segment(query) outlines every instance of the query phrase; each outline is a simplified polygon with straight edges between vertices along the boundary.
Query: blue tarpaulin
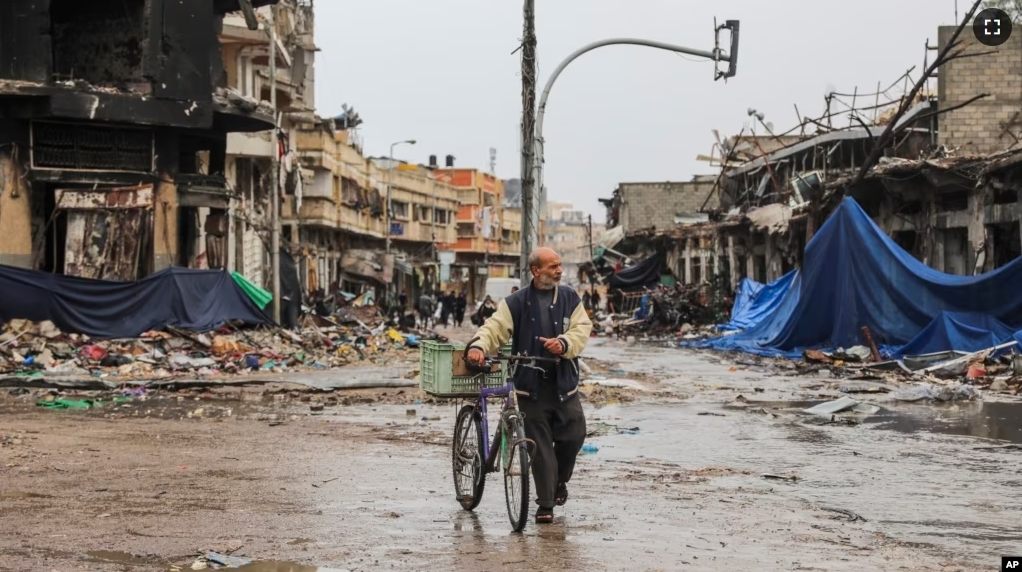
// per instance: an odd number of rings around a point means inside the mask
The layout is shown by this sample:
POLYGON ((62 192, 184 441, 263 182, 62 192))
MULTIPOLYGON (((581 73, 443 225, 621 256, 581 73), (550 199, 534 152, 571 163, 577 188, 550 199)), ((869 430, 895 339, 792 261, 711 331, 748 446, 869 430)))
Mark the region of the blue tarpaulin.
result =
POLYGON ((794 270, 771 283, 765 284, 746 278, 740 284, 732 310, 730 321, 720 328, 726 330, 743 330, 751 328, 770 316, 784 298, 796 278, 798 271, 794 270))
POLYGON ((252 324, 272 324, 272 320, 263 313, 226 271, 173 268, 160 271, 136 282, 95 280, 0 265, 0 323, 15 319, 38 321, 51 320, 62 332, 86 334, 98 338, 125 338, 136 337, 149 330, 173 326, 195 331, 207 331, 234 320, 252 324))
POLYGON ((846 198, 807 245, 802 268, 772 312, 759 322, 734 335, 698 342, 690 345, 725 350, 737 350, 763 355, 797 357, 803 349, 847 347, 863 344, 861 328, 868 325, 877 343, 898 354, 902 346, 934 352, 973 347, 983 339, 995 340, 1006 333, 1018 331, 1022 323, 1022 258, 987 274, 975 276, 953 276, 928 267, 901 248, 878 227, 852 198, 846 198), (990 331, 989 339, 975 330, 990 331))

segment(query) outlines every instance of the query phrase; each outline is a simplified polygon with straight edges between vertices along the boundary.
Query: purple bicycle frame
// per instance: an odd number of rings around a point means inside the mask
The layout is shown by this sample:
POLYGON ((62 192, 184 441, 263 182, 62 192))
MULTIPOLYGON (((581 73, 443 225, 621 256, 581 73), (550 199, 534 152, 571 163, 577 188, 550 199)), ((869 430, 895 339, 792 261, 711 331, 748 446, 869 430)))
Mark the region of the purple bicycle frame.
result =
POLYGON ((488 397, 506 397, 504 404, 501 410, 501 415, 509 409, 512 402, 511 395, 514 390, 514 386, 513 382, 509 380, 503 387, 497 388, 481 388, 480 395, 478 401, 481 418, 482 427, 484 435, 483 443, 483 457, 484 467, 488 473, 494 464, 491 462, 496 460, 496 454, 492 460, 490 457, 490 435, 488 427, 487 408, 486 402, 488 397))

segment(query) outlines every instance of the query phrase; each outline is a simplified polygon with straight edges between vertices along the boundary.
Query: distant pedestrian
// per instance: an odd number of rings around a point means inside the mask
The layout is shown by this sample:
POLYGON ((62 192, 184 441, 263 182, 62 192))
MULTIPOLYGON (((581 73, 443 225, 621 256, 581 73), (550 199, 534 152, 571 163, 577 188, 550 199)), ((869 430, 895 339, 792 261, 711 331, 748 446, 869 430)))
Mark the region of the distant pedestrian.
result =
POLYGON ((459 295, 454 304, 455 322, 458 327, 462 327, 467 307, 467 298, 466 294, 463 290, 459 295))
POLYGON ((435 304, 432 295, 428 292, 421 295, 419 299, 419 314, 422 321, 422 326, 424 329, 428 329, 434 314, 435 304))
POLYGON ((449 292, 442 294, 440 299, 441 311, 441 315, 440 322, 444 327, 448 327, 449 319, 454 310, 453 305, 454 300, 453 295, 449 292))

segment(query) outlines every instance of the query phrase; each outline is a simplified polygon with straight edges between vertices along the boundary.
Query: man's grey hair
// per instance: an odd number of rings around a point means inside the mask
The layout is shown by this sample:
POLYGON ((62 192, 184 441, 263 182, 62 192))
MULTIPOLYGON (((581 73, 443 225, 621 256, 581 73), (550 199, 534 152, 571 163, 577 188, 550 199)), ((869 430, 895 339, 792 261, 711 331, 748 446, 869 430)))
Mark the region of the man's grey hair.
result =
POLYGON ((528 266, 531 271, 532 268, 541 267, 541 258, 540 254, 538 250, 534 250, 528 257, 528 266))

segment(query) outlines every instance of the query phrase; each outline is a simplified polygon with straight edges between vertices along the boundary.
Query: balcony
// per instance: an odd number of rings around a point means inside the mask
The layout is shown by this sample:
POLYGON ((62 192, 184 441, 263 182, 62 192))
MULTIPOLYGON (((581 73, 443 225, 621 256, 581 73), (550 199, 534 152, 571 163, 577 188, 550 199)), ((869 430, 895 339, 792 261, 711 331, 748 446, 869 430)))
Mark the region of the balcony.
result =
POLYGON ((303 224, 333 228, 337 228, 338 214, 338 210, 336 205, 332 198, 312 196, 303 197, 302 206, 299 211, 299 216, 303 224))
POLYGON ((346 205, 342 205, 340 209, 340 215, 338 219, 338 228, 351 232, 381 238, 385 238, 385 225, 383 217, 375 218, 366 212, 360 212, 346 205))
POLYGON ((337 154, 337 142, 331 135, 322 131, 302 131, 297 134, 296 142, 297 150, 305 167, 322 169, 334 172, 338 172, 339 165, 336 158, 337 154))
POLYGON ((426 223, 395 220, 394 223, 398 223, 402 225, 402 235, 392 234, 393 239, 428 243, 447 244, 454 243, 457 239, 456 232, 453 226, 447 225, 433 225, 426 223))

